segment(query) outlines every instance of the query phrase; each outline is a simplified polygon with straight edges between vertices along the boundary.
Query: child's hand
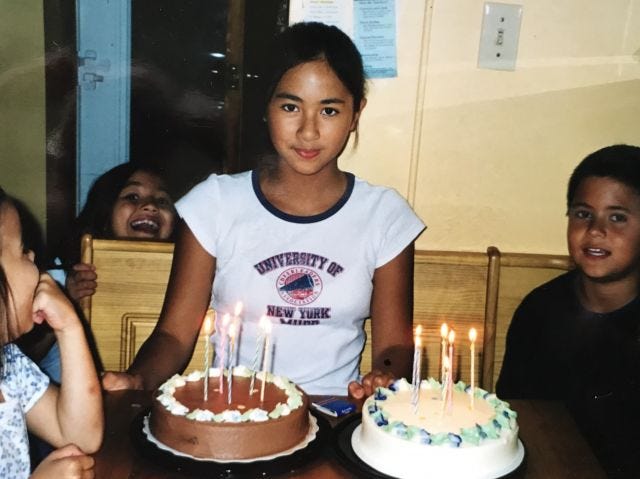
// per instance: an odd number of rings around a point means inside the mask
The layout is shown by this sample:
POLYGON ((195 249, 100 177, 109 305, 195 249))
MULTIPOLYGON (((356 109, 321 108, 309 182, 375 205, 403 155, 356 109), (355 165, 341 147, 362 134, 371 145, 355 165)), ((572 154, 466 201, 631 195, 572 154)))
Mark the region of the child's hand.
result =
POLYGON ((75 444, 70 444, 52 452, 43 460, 30 477, 33 479, 47 479, 51 478, 62 479, 94 479, 94 460, 91 456, 85 455, 75 444))
POLYGON ((94 265, 82 263, 79 263, 73 266, 72 270, 68 272, 66 280, 66 288, 69 294, 75 301, 79 301, 80 299, 94 294, 97 286, 97 276, 94 265))
POLYGON ((63 331, 69 327, 81 326, 80 322, 73 306, 69 300, 64 294, 53 279, 48 274, 44 273, 40 275, 40 280, 36 288, 33 304, 33 322, 39 324, 45 321, 56 333, 63 331))
POLYGON ((112 391, 126 389, 131 389, 140 390, 144 389, 143 381, 141 375, 133 375, 122 372, 113 372, 107 371, 102 377, 102 388, 107 391, 112 391))
POLYGON ((384 373, 378 370, 374 370, 364 376, 361 383, 354 381, 350 382, 348 386, 348 394, 351 399, 356 400, 361 400, 373 394, 377 387, 386 387, 394 381, 394 376, 389 373, 384 373))

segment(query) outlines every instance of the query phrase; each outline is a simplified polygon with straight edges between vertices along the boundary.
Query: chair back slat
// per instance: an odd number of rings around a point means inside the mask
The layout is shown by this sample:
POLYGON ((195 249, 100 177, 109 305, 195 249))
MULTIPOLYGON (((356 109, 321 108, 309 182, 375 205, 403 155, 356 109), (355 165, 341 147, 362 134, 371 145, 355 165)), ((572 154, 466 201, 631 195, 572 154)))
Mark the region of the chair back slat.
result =
MULTIPOLYGON (((89 235, 84 235, 81 245, 81 260, 95 265, 98 278, 98 286, 94 295, 81 302, 81 307, 86 318, 89 322, 105 369, 120 371, 128 368, 140 347, 156 325, 164 299, 172 262, 174 245, 162 242, 94 239, 89 235)), ((203 350, 204 338, 199 339, 191 362, 186 371, 203 367, 203 350)))

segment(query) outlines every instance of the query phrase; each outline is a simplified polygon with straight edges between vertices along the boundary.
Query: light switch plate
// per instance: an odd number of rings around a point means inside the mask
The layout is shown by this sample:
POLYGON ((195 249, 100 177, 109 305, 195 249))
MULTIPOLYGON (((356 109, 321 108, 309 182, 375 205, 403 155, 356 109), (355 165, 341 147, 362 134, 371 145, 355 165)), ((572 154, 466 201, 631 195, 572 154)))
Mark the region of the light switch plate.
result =
POLYGON ((486 2, 483 8, 483 19, 478 60, 478 68, 501 70, 515 70, 517 57, 519 36, 523 9, 522 5, 486 2))

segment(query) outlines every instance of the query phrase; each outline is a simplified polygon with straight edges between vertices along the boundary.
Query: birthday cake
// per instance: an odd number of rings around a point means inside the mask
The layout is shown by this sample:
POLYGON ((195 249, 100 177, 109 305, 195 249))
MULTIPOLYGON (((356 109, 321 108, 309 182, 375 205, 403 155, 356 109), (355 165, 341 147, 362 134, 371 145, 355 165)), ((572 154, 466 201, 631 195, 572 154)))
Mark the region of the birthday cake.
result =
POLYGON ((479 388, 474 388, 472 408, 470 390, 462 381, 452 387, 451 402, 443 401, 442 385, 434 379, 422 380, 417 398, 410 383, 404 379, 400 379, 387 388, 380 388, 364 402, 362 412, 362 424, 353 432, 352 441, 353 450, 365 463, 385 474, 404 479, 431 477, 463 477, 467 479, 494 478, 512 471, 521 461, 524 452, 518 438, 517 414, 509 408, 509 404, 479 388))
POLYGON ((300 443, 309 433, 308 397, 285 377, 268 374, 264 389, 264 400, 261 401, 263 372, 255 374, 252 395, 250 390, 252 371, 242 366, 234 367, 231 382, 231 396, 229 392, 226 372, 220 392, 220 370, 212 367, 209 372, 207 401, 204 397, 203 371, 196 371, 187 375, 175 375, 164 383, 155 394, 149 418, 149 429, 154 438, 165 446, 193 457, 220 460, 243 460, 273 455, 289 449, 300 443))

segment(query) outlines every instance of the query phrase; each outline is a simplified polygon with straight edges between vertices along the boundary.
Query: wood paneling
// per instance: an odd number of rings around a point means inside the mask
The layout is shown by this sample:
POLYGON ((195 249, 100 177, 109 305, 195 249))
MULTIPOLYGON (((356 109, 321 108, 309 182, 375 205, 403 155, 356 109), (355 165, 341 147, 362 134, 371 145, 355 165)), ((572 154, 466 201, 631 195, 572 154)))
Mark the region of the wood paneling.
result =
MULTIPOLYGON (((173 243, 92 239, 88 234, 82 241, 82 254, 83 262, 95 264, 98 277, 98 286, 95 294, 82 304, 82 308, 94 334, 98 350, 106 370, 121 371, 128 368, 140 347, 154 328, 160 313, 164 298, 173 256, 173 243)), ((193 358, 186 370, 202 369, 204 337, 200 337, 197 343, 193 358)))

